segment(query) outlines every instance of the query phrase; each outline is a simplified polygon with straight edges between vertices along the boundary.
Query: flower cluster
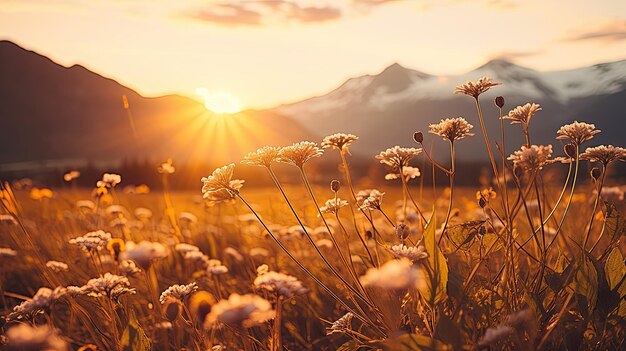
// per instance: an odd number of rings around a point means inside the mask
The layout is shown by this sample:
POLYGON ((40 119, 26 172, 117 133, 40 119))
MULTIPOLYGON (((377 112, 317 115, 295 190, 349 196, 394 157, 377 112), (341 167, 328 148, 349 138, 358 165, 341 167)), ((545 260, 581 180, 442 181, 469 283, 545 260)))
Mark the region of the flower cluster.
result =
POLYGON ((261 148, 260 148, 253 152, 248 153, 241 162, 241 163, 253 166, 261 166, 269 168, 273 162, 278 161, 279 155, 281 149, 277 147, 266 146, 261 148))
POLYGON ((349 152, 349 146, 355 141, 359 139, 357 136, 352 134, 337 133, 325 137, 321 144, 323 148, 331 148, 338 149, 341 151, 345 151, 349 152))
POLYGON ((572 143, 576 145, 580 145, 584 142, 590 140, 597 134, 602 131, 595 129, 595 125, 583 122, 574 121, 573 123, 560 127, 558 131, 556 139, 561 140, 568 140, 572 143))
POLYGON ((96 230, 98 231, 89 232, 84 235, 70 240, 69 243, 77 246, 86 250, 97 250, 106 247, 107 243, 111 240, 111 234, 102 230, 96 230))
POLYGON ((422 152, 422 148, 405 148, 398 146, 393 147, 379 153, 375 158, 379 160, 383 164, 390 166, 394 171, 399 171, 403 169, 403 167, 408 166, 408 162, 417 155, 422 152))
POLYGON ((319 157, 323 154, 323 150, 318 147, 316 143, 304 141, 305 142, 299 142, 282 148, 279 153, 279 157, 278 161, 291 164, 301 168, 306 162, 315 157, 319 157))
POLYGON ((203 183, 202 191, 204 199, 210 199, 214 198, 223 199, 231 199, 235 197, 243 186, 244 180, 232 179, 235 165, 230 163, 229 165, 218 168, 209 176, 201 179, 203 183))
POLYGON ((254 281, 254 284, 257 289, 261 289, 273 292, 285 298, 290 298, 294 296, 303 294, 307 292, 307 289, 302 286, 302 282, 295 277, 274 271, 269 271, 267 265, 262 265, 256 269, 258 274, 254 281))
POLYGON ((441 120, 438 124, 431 124, 429 127, 429 132, 441 136, 444 140, 448 140, 451 142, 465 138, 467 136, 471 136, 475 135, 469 131, 474 127, 466 121, 464 117, 459 117, 455 118, 449 118, 441 120))
POLYGON ((161 293, 159 301, 163 304, 169 298, 174 298, 178 300, 183 301, 185 298, 198 290, 198 285, 194 282, 186 285, 180 285, 176 284, 169 287, 161 293))
POLYGON ((356 195, 356 200, 361 210, 377 210, 381 208, 382 200, 385 193, 375 189, 368 189, 359 191, 356 195))
POLYGON ((429 256, 426 251, 424 246, 407 246, 403 244, 398 244, 400 245, 395 245, 391 247, 391 252, 396 259, 404 258, 408 259, 413 262, 421 260, 429 256))
POLYGON ((274 318, 275 312, 272 308, 270 302, 257 295, 251 294, 240 295, 233 292, 228 299, 221 300, 212 306, 210 313, 206 316, 205 327, 208 327, 218 322, 225 324, 234 328, 249 327, 257 325, 274 318))
POLYGON ((535 103, 528 103, 522 106, 518 106, 509 112, 507 116, 504 116, 501 118, 511 120, 511 124, 520 124, 524 132, 527 132, 531 119, 536 113, 542 110, 540 105, 535 103))
POLYGON ((479 95, 486 92, 491 88, 502 84, 500 83, 494 82, 492 78, 486 77, 480 77, 476 82, 468 81, 464 84, 457 86, 454 91, 455 94, 464 94, 478 99, 479 95))
POLYGON ((507 158, 508 160, 512 161, 516 167, 521 167, 528 171, 536 171, 542 169, 544 165, 549 163, 552 152, 552 145, 543 146, 531 145, 530 147, 522 146, 520 150, 516 151, 507 158))
POLYGON ((622 161, 622 162, 626 160, 626 149, 621 147, 616 147, 612 145, 605 146, 604 144, 600 146, 587 148, 579 157, 584 160, 588 160, 591 162, 599 162, 606 166, 610 163, 616 161, 622 161))
POLYGON ((335 197, 337 198, 332 198, 326 201, 324 206, 320 206, 319 210, 323 213, 337 214, 340 208, 346 206, 348 206, 349 203, 345 200, 339 199, 341 198, 335 197))
POLYGON ((360 280, 363 285, 366 286, 376 287, 389 290, 395 290, 411 288, 417 288, 420 283, 421 277, 418 270, 409 259, 403 258, 389 261, 379 268, 372 268, 368 269, 365 275, 361 276, 360 280))

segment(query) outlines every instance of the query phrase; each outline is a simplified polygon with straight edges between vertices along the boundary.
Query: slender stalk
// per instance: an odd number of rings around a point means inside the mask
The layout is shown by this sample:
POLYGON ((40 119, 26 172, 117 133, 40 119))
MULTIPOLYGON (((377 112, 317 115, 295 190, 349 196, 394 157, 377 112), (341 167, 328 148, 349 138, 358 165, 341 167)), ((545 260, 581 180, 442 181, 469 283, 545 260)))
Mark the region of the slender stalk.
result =
POLYGON ((600 178, 596 185, 596 191, 597 193, 594 202, 594 204, 589 223, 588 228, 583 245, 583 249, 587 250, 586 249, 587 244, 592 232, 592 228, 598 206, 605 177, 606 171, 606 165, 603 164, 602 166, 600 178))

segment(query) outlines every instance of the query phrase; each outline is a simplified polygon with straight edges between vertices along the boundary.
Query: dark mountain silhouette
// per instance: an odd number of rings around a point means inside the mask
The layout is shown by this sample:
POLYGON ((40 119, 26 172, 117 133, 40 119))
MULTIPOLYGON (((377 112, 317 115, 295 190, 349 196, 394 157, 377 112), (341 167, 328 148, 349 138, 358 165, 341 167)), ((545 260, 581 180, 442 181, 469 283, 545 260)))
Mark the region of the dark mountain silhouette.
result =
POLYGON ((44 163, 62 167, 90 162, 108 163, 126 159, 146 159, 160 161, 172 156, 177 162, 204 162, 212 164, 237 161, 241 156, 263 145, 284 145, 309 137, 310 133, 290 118, 267 111, 246 111, 233 115, 218 115, 207 111, 201 103, 185 97, 174 95, 151 98, 145 97, 113 80, 97 74, 80 65, 64 67, 39 54, 24 49, 10 41, 0 41, 0 163, 4 168, 36 167, 44 163), (121 99, 127 97, 131 113, 132 123, 121 99))

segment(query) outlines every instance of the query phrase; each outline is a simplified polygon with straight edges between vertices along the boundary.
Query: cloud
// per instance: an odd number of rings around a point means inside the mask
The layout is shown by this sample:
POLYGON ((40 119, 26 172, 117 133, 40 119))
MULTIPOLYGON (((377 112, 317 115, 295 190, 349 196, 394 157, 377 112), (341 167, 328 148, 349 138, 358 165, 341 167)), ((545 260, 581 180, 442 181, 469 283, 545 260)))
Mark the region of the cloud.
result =
POLYGON ((535 51, 504 51, 495 53, 490 56, 490 60, 499 59, 499 60, 514 61, 520 58, 524 58, 539 55, 545 52, 541 50, 535 51))
POLYGON ((394 2, 399 2, 405 0, 344 0, 322 1, 282 0, 240 0, 236 1, 224 1, 216 3, 211 3, 182 13, 184 17, 220 25, 233 26, 251 26, 285 22, 308 23, 317 23, 337 20, 350 14, 366 12, 373 8, 394 2))
POLYGON ((614 42, 624 40, 626 40, 626 21, 622 20, 615 20, 613 21, 604 23, 599 25, 592 29, 578 32, 565 38, 564 41, 591 41, 614 42))

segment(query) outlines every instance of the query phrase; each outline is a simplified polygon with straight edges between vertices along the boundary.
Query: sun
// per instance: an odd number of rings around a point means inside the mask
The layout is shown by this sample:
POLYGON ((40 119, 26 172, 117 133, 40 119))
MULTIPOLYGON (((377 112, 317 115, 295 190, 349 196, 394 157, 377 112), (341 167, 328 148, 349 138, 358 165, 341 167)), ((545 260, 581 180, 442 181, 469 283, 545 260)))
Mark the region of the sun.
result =
POLYGON ((196 88, 196 94, 202 98, 204 102, 205 107, 209 110, 216 113, 227 113, 231 114, 235 113, 240 112, 242 108, 242 104, 236 97, 231 94, 227 92, 221 91, 217 91, 211 92, 205 88, 196 88))

